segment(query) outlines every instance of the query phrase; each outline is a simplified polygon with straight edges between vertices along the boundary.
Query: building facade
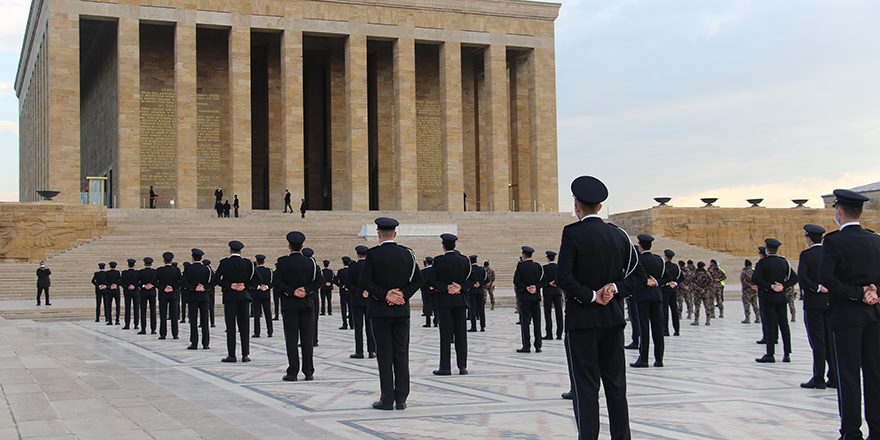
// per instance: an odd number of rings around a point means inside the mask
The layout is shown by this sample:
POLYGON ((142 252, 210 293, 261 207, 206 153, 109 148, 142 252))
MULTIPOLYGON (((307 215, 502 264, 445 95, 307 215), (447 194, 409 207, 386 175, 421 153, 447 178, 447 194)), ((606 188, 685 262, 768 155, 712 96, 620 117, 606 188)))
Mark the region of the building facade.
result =
POLYGON ((554 30, 559 4, 511 0, 33 0, 15 84, 20 103, 20 201, 36 200, 36 190, 60 190, 57 200, 78 204, 90 177, 105 177, 106 205, 125 208, 143 207, 151 186, 179 208, 213 208, 215 190, 221 187, 227 200, 238 194, 243 208, 282 210, 284 191, 290 190, 295 206, 303 197, 309 209, 362 210, 558 210, 554 30))

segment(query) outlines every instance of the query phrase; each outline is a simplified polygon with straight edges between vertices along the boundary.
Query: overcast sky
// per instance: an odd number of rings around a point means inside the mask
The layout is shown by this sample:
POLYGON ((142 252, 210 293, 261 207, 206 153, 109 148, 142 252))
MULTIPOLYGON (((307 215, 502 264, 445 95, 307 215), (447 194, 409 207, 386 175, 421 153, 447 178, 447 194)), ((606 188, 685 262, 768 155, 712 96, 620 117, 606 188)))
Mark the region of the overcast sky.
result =
MULTIPOLYGON (((764 198, 766 207, 792 207, 791 198, 809 198, 808 206, 821 206, 820 196, 838 187, 850 188, 880 180, 880 30, 880 3, 873 1, 646 1, 564 0, 556 26, 560 210, 571 210, 570 181, 582 173, 597 176, 607 184, 611 193, 606 205, 612 213, 650 207, 654 197, 672 197, 674 206, 699 206, 701 197, 719 197, 719 206, 747 206, 746 198, 764 198)), ((0 200, 18 200, 18 111, 13 86, 29 1, 0 0, 0 159, 0 200)))

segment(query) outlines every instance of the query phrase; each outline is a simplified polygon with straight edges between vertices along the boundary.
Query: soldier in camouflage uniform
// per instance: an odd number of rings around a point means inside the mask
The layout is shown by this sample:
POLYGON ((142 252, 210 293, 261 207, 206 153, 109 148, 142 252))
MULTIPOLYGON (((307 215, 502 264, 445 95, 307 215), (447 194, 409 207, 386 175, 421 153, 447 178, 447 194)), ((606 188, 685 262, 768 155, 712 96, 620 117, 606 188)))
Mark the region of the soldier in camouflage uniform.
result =
MULTIPOLYGON (((687 281, 688 273, 687 269, 683 260, 679 260, 678 264, 680 268, 682 276, 682 280, 679 284, 679 293, 676 297, 679 314, 680 317, 684 310, 684 306, 685 302, 684 296, 689 293, 684 290, 684 286, 687 281)), ((687 317, 690 318, 690 316, 687 317)))
POLYGON ((791 322, 796 322, 796 308, 795 301, 797 298, 797 292, 793 286, 786 289, 785 293, 789 303, 789 307, 791 315, 791 322))
POLYGON ((706 314, 706 321, 705 325, 710 325, 710 321, 714 307, 714 293, 712 286, 717 284, 705 268, 705 262, 698 262, 697 268, 691 275, 690 287, 693 296, 695 320, 690 325, 699 325, 700 311, 700 305, 703 304, 706 314))
POLYGON ((755 316, 755 323, 761 323, 760 310, 758 304, 758 288, 752 281, 753 270, 751 261, 747 259, 745 262, 745 266, 742 270, 740 279, 742 287, 742 300, 744 308, 745 318, 742 322, 744 324, 751 324, 750 315, 751 310, 754 310, 755 316))
POLYGON ((684 300, 687 306, 687 319, 691 319, 695 301, 694 289, 692 281, 693 275, 696 269, 692 260, 689 260, 684 272, 685 278, 684 286, 682 290, 684 293, 684 300))
POLYGON ((712 317, 715 318, 715 307, 719 308, 719 317, 724 318, 723 293, 723 287, 722 282, 726 279, 726 275, 722 269, 718 266, 717 261, 713 259, 714 260, 710 260, 710 264, 707 270, 712 279, 712 298, 714 304, 712 310, 712 317))

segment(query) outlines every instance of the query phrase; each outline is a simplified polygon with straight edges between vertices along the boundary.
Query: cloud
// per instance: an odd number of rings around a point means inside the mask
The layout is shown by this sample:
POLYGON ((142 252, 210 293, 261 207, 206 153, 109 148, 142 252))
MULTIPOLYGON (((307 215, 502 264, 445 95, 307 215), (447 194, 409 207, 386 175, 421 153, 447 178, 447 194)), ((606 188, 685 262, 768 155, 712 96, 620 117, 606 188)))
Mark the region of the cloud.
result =
POLYGON ((17 134, 19 133, 19 124, 15 122, 9 121, 0 121, 0 132, 7 131, 17 134))
POLYGON ((0 0, 0 35, 0 51, 11 51, 20 52, 22 45, 23 35, 27 22, 31 0, 0 0))
POLYGON ((0 202, 18 202, 19 200, 19 196, 18 192, 6 191, 0 191, 0 202))

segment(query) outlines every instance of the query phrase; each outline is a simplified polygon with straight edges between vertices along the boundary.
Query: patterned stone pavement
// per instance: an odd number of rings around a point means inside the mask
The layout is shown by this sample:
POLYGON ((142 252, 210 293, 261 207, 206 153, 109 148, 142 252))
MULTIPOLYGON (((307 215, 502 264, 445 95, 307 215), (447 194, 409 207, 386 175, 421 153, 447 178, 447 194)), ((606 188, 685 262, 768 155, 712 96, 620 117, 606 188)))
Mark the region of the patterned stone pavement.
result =
MULTIPOLYGON (((449 439, 472 438, 537 439, 574 438, 576 434, 570 402, 559 397, 569 386, 562 340, 545 341, 543 353, 518 354, 519 329, 511 309, 487 311, 489 323, 486 333, 469 333, 469 375, 440 377, 430 374, 438 366, 438 330, 420 327, 424 320, 414 317, 411 335, 412 390, 406 411, 376 411, 369 406, 378 396, 378 378, 374 359, 349 359, 353 346, 352 330, 339 330, 339 315, 321 317, 315 381, 281 382, 286 364, 280 320, 274 338, 251 339, 251 363, 224 364, 225 336, 221 319, 212 330, 211 350, 188 351, 188 325, 181 325, 180 340, 166 340, 92 322, 35 322, 27 320, 0 320, 0 383, 5 399, 0 410, 0 438, 97 438, 113 432, 116 438, 172 438, 449 439)), ((731 304, 728 318, 713 320, 711 327, 683 325, 682 336, 667 338, 665 367, 627 370, 629 404, 634 438, 647 439, 836 438, 838 421, 835 390, 804 390, 797 385, 810 378, 811 360, 802 322, 793 323, 794 348, 793 362, 760 365, 754 362, 764 348, 754 343, 761 336, 758 324, 742 325, 731 304)), ((608 438, 603 396, 602 437, 608 438)), ((636 352, 627 350, 628 362, 635 361, 636 352)))

